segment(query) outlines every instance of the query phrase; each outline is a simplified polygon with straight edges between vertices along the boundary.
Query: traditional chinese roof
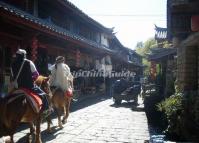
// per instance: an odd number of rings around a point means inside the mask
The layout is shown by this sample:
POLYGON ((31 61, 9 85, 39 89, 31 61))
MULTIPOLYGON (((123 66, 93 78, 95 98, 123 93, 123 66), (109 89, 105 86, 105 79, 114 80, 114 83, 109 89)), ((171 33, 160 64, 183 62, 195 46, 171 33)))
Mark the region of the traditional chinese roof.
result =
POLYGON ((124 47, 129 53, 137 56, 138 57, 142 58, 143 57, 134 50, 127 47, 124 47))
POLYGON ((148 54, 148 60, 152 60, 150 61, 162 59, 166 57, 166 56, 175 55, 177 54, 177 49, 175 48, 153 48, 152 47, 151 52, 152 53, 148 54))
POLYGON ((91 23, 91 24, 96 26, 104 31, 109 33, 112 34, 113 30, 112 28, 107 28, 101 24, 90 17, 77 7, 72 3, 67 0, 56 0, 65 6, 66 7, 70 9, 76 14, 80 17, 84 19, 86 21, 90 23, 91 23))
POLYGON ((165 28, 159 27, 155 25, 155 39, 158 40, 166 40, 167 38, 167 28, 165 28))
POLYGON ((108 52, 112 52, 112 50, 108 49, 109 48, 105 46, 91 40, 89 40, 83 37, 73 33, 63 28, 58 26, 53 23, 43 19, 39 18, 36 17, 30 14, 15 7, 1 1, 0 2, 0 12, 1 17, 2 15, 9 19, 9 18, 14 17, 13 19, 17 21, 18 22, 22 21, 19 23, 29 27, 30 27, 39 31, 45 32, 46 33, 54 35, 52 36, 57 36, 57 37, 72 41, 80 42, 84 44, 87 44, 92 47, 99 48, 108 52))
POLYGON ((114 35, 112 40, 114 40, 117 45, 121 48, 125 48, 124 47, 115 35, 114 35))
POLYGON ((133 50, 125 47, 123 47, 123 50, 125 50, 125 54, 121 52, 118 52, 115 54, 116 56, 117 57, 125 63, 131 65, 141 67, 143 66, 142 63, 139 62, 139 59, 142 57, 133 50), (129 60, 125 57, 129 54, 133 54, 133 57, 135 57, 131 60, 129 60))

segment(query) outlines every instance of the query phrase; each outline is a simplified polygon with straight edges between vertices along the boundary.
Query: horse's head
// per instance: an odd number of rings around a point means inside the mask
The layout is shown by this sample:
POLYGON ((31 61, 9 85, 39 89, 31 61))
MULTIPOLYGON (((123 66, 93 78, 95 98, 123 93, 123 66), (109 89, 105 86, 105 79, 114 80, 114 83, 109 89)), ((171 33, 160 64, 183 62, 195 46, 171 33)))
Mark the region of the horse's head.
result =
POLYGON ((39 76, 35 82, 35 84, 41 88, 46 94, 50 94, 52 92, 50 90, 49 77, 41 76, 39 76))

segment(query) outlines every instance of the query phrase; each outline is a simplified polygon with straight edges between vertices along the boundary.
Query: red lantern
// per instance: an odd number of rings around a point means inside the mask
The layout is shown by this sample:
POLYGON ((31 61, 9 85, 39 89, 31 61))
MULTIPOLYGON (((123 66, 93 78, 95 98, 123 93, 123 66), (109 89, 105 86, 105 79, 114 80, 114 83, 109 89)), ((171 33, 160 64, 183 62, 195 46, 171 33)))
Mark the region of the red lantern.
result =
POLYGON ((38 45, 38 41, 36 37, 33 37, 31 43, 31 49, 32 47, 31 56, 31 60, 34 62, 37 58, 37 51, 38 45))

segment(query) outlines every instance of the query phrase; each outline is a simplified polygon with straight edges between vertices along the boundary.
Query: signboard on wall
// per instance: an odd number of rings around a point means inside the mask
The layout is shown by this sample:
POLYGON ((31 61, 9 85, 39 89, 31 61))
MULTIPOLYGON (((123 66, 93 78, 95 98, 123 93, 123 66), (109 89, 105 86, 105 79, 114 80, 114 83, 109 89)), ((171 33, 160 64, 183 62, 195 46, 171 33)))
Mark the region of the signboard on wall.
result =
POLYGON ((191 30, 194 31, 199 31, 199 15, 195 15, 191 17, 191 30))

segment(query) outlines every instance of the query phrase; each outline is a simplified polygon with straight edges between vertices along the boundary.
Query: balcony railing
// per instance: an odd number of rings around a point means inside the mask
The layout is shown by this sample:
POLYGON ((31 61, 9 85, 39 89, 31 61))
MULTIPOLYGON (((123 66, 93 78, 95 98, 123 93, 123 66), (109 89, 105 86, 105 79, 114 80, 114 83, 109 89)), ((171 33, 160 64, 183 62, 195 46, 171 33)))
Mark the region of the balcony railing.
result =
POLYGON ((28 22, 26 23, 31 22, 38 25, 42 28, 47 29, 50 31, 54 32, 60 35, 70 37, 72 39, 77 40, 84 43, 88 43, 87 44, 96 48, 100 48, 110 52, 112 52, 112 50, 108 47, 106 46, 86 38, 80 35, 73 33, 72 32, 57 25, 47 20, 36 17, 26 12, 8 4, 0 1, 0 10, 3 10, 11 13, 16 16, 21 18, 27 21, 28 22))

